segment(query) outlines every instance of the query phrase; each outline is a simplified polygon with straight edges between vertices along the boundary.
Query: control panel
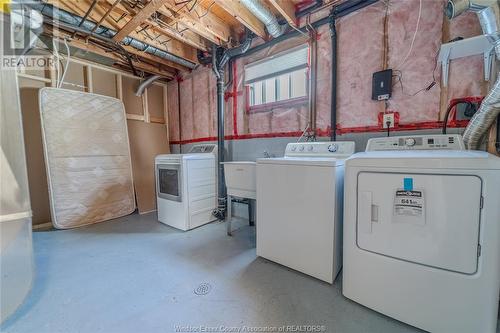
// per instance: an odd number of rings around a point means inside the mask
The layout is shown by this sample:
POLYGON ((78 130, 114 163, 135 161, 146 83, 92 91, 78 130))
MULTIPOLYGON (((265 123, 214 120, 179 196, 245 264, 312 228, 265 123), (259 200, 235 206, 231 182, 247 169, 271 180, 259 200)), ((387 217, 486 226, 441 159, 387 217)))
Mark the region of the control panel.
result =
POLYGON ((405 136, 386 137, 369 139, 367 144, 366 151, 382 151, 405 150, 464 150, 465 148, 462 137, 458 134, 454 135, 441 135, 427 135, 405 136))
POLYGON ((355 151, 355 143, 348 141, 339 141, 337 142, 315 142, 293 143, 289 143, 286 148, 285 153, 285 157, 304 157, 308 156, 317 157, 343 157, 352 155, 355 151))
POLYGON ((195 145, 190 149, 188 153, 190 154, 197 153, 211 153, 215 152, 217 145, 213 144, 203 144, 199 145, 195 145))

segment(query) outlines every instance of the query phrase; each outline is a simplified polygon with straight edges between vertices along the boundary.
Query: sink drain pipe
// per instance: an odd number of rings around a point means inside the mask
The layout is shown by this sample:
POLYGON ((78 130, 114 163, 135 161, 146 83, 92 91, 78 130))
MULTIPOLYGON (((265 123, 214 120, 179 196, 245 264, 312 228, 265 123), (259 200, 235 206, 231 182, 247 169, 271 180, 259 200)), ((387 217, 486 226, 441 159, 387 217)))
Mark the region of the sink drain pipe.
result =
POLYGON ((225 160, 225 146, 224 99, 225 88, 228 86, 225 82, 225 78, 224 68, 233 57, 245 53, 250 47, 252 39, 252 35, 248 32, 245 41, 240 46, 231 49, 223 50, 214 44, 212 46, 212 70, 217 80, 217 122, 218 126, 217 131, 217 142, 218 148, 217 154, 218 196, 218 207, 213 211, 213 215, 220 220, 224 220, 227 206, 227 197, 225 184, 223 163, 225 160))

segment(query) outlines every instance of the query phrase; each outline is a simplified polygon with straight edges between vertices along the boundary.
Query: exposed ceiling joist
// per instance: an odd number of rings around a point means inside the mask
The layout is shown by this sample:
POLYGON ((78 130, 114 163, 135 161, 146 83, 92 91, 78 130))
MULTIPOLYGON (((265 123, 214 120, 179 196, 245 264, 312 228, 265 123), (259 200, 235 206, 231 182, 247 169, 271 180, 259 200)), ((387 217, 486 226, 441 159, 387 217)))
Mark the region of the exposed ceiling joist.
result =
POLYGON ((176 4, 175 0, 167 0, 164 5, 159 11, 164 15, 171 18, 174 22, 178 22, 187 28, 193 31, 207 39, 217 44, 230 41, 232 35, 230 27, 222 20, 208 10, 199 14, 194 7, 190 12, 187 6, 185 6, 176 4))
MULTIPOLYGON (((169 38, 162 33, 152 30, 152 27, 139 33, 133 30, 128 36, 150 45, 162 50, 169 52, 192 62, 197 62, 196 49, 191 46, 177 40, 169 38)), ((85 4, 89 1, 56 0, 47 0, 47 2, 55 6, 80 16, 84 15, 86 11, 85 4)), ((118 13, 114 12, 105 18, 105 25, 103 22, 103 26, 117 30, 121 30, 128 22, 128 17, 118 18, 122 17, 123 13, 118 13)), ((107 12, 105 7, 96 6, 95 10, 89 15, 89 19, 96 22, 107 12)), ((179 65, 171 67, 179 69, 179 65)), ((147 53, 136 50, 137 51, 145 54, 147 53)), ((160 60, 162 58, 154 57, 160 60)))
MULTIPOLYGON (((100 55, 114 60, 118 63, 128 66, 125 60, 121 57, 112 52, 106 51, 98 46, 78 38, 75 38, 68 41, 69 45, 84 51, 86 51, 100 55)), ((133 64, 137 69, 153 74, 157 74, 170 79, 175 76, 175 72, 172 71, 162 66, 157 66, 147 63, 143 61, 137 61, 136 59, 132 59, 133 64)), ((61 38, 65 36, 65 33, 59 30, 54 30, 51 26, 50 28, 46 27, 45 31, 51 35, 61 38)), ((156 56, 153 62, 157 62, 156 56)), ((127 50, 131 53, 134 52, 131 50, 127 50)), ((149 55, 145 56, 153 57, 149 55)), ((129 47, 125 47, 126 49, 129 47)), ((143 56, 141 53, 141 57, 143 56)))
MULTIPOLYGON (((152 30, 156 31, 167 36, 178 40, 198 49, 205 50, 209 50, 206 41, 201 37, 195 33, 189 30, 178 30, 171 26, 170 26, 169 22, 164 22, 150 18, 145 21, 141 26, 150 25, 152 30)), ((128 17, 132 17, 132 15, 135 15, 135 10, 130 14, 131 9, 127 8, 119 8, 122 6, 117 6, 116 10, 118 14, 123 15, 128 15, 123 19, 128 21, 128 17)), ((100 2, 100 5, 108 10, 113 7, 109 2, 100 2)))
POLYGON ((268 0, 275 9, 286 19, 289 24, 296 27, 297 25, 297 19, 295 15, 295 6, 293 2, 289 0, 268 0))
POLYGON ((266 39, 267 35, 264 24, 258 19, 243 5, 237 0, 215 0, 217 4, 225 10, 254 33, 261 38, 266 39))
POLYGON ((141 10, 120 30, 118 32, 113 38, 114 40, 119 42, 129 35, 146 20, 150 18, 152 14, 164 5, 168 0, 152 0, 141 10))

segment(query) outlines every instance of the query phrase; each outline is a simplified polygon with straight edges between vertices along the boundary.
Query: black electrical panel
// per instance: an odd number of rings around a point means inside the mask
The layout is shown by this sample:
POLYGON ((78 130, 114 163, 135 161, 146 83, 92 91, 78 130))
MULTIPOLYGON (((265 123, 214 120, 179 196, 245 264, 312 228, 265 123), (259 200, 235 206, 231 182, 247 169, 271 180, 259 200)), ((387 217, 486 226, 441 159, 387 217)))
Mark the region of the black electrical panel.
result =
POLYGON ((392 69, 389 69, 373 73, 372 86, 372 99, 378 101, 386 100, 390 99, 392 92, 392 81, 393 73, 392 69))

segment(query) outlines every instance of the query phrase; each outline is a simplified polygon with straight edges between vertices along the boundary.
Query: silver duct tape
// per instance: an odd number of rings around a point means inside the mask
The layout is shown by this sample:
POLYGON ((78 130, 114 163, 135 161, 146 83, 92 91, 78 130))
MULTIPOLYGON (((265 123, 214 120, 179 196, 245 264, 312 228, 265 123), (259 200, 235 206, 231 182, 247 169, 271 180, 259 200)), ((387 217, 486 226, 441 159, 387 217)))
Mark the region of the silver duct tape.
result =
POLYGON ((493 123, 497 118, 500 113, 500 72, 496 81, 496 82, 488 94, 481 103, 481 107, 471 120, 465 130, 463 137, 467 149, 474 150, 478 149, 484 136, 493 123))

